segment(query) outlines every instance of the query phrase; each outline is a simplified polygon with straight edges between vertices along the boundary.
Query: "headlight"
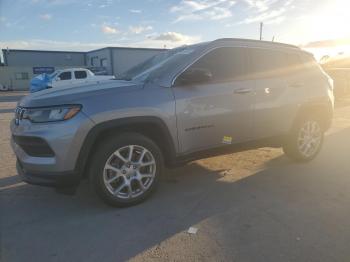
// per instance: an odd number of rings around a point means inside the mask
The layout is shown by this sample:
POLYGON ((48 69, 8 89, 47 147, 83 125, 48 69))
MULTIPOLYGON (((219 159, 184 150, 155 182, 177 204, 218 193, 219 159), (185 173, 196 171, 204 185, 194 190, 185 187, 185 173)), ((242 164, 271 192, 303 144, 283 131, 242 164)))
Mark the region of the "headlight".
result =
POLYGON ((81 110, 81 106, 79 105, 65 105, 61 106, 37 108, 28 108, 24 109, 23 115, 22 119, 27 119, 34 123, 52 122, 59 121, 67 120, 72 118, 81 110))

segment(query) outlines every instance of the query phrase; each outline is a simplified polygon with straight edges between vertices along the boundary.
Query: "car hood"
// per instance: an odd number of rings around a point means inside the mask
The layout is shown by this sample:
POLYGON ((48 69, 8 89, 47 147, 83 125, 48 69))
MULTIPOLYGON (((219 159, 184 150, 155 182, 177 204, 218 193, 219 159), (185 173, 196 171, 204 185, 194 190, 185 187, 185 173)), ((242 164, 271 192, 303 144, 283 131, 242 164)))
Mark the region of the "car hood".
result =
POLYGON ((106 95, 109 96, 120 95, 125 92, 129 92, 134 91, 143 87, 143 83, 141 82, 126 81, 120 80, 111 80, 109 81, 105 81, 101 83, 88 84, 79 86, 71 87, 62 87, 47 89, 27 95, 19 102, 19 106, 26 107, 40 107, 57 105, 68 104, 80 103, 90 97, 102 96, 106 95))

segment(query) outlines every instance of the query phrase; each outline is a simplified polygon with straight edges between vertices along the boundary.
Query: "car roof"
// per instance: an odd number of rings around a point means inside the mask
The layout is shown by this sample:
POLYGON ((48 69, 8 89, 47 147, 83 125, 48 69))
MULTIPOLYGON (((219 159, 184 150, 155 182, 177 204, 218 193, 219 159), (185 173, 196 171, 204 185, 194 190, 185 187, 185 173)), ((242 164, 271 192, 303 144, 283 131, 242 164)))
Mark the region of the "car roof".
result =
POLYGON ((79 67, 75 68, 76 67, 72 68, 69 68, 59 69, 60 71, 73 70, 87 70, 89 69, 83 68, 77 68, 79 67))
POLYGON ((293 45, 284 43, 270 41, 258 40, 251 39, 237 38, 221 38, 210 42, 212 44, 222 43, 241 44, 248 45, 246 46, 258 47, 285 48, 296 50, 302 50, 297 46, 293 45))

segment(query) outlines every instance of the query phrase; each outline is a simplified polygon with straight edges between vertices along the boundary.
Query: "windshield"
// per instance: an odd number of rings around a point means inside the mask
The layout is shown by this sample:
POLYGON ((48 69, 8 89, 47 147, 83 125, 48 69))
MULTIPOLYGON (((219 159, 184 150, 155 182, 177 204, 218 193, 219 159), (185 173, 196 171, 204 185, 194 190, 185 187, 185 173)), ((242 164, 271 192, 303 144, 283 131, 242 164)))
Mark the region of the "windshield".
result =
POLYGON ((52 79, 57 76, 57 74, 61 71, 56 70, 58 71, 55 71, 52 73, 48 75, 48 76, 52 79))
POLYGON ((182 58, 192 53, 194 50, 193 46, 183 46, 163 52, 152 57, 148 59, 142 63, 135 66, 128 70, 124 73, 115 79, 131 81, 132 80, 146 80, 150 73, 159 68, 166 63, 177 60, 181 57, 182 58))

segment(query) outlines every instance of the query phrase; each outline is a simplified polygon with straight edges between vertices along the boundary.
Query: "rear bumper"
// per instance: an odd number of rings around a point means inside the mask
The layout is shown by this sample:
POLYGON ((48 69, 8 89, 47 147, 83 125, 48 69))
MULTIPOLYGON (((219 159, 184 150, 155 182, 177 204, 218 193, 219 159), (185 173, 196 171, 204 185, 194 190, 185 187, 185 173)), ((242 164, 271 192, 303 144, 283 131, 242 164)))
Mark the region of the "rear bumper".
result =
POLYGON ((17 160, 16 165, 17 171, 23 181, 28 183, 29 184, 45 186, 54 187, 71 187, 78 186, 80 181, 80 177, 78 173, 71 172, 51 173, 31 173, 27 172, 19 160, 17 160))

